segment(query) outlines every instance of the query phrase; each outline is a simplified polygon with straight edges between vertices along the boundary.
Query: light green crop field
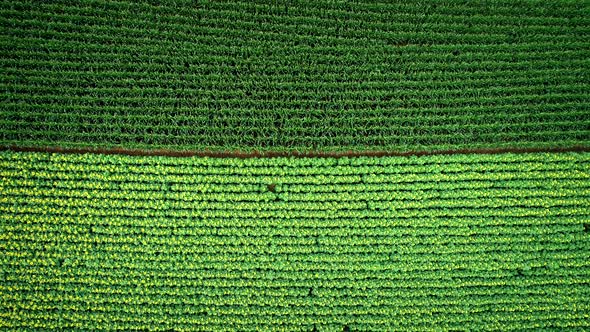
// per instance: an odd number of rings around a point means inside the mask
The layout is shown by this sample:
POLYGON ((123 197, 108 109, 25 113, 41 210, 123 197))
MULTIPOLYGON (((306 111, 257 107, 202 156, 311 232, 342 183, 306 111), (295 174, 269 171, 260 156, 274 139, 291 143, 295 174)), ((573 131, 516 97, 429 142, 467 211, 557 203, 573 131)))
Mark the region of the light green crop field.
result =
POLYGON ((590 146, 590 1, 443 0, 421 1, 261 1, 114 1, 94 0, 45 2, 18 0, 0 2, 0 146, 116 147, 150 149, 233 151, 288 151, 447 150, 467 148, 546 147, 590 146))
POLYGON ((339 331, 430 330, 590 329, 590 153, 465 155, 367 158, 269 158, 261 159, 144 157, 0 152, 0 328, 20 329, 115 330, 228 330, 339 331))

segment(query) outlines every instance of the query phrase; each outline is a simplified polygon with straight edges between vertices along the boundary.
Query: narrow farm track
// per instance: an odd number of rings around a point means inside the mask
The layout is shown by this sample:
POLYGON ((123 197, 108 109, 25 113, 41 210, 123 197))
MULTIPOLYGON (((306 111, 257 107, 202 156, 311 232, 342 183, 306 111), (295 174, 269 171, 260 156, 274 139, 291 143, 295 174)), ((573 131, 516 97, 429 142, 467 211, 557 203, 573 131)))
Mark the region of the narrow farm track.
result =
POLYGON ((590 153, 549 153, 442 155, 399 157, 311 158, 229 158, 102 155, 2 151, 0 155, 0 309, 0 327, 17 329, 142 330, 209 330, 360 331, 454 329, 589 329, 590 299, 590 153))
POLYGON ((0 145, 78 148, 165 149, 188 151, 297 152, 390 151, 435 151, 461 149, 590 147, 590 18, 588 1, 432 1, 428 2, 244 1, 110 1, 99 0, 38 2, 19 0, 0 3, 0 145))

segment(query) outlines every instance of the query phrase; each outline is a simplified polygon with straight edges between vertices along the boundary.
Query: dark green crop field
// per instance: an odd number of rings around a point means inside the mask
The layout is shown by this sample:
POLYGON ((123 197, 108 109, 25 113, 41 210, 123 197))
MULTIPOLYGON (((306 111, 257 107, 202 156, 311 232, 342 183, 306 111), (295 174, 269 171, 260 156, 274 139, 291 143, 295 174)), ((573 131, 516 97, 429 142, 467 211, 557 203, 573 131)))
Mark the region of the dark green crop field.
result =
POLYGON ((336 331, 441 330, 590 329, 590 153, 468 155, 370 158, 248 159, 142 157, 1 152, 0 163, 0 328, 65 330, 228 330, 336 331))
POLYGON ((348 1, 49 1, 1 1, 0 7, 0 146, 118 147, 186 150, 295 151, 438 150, 467 148, 590 146, 590 2, 586 1, 348 1))

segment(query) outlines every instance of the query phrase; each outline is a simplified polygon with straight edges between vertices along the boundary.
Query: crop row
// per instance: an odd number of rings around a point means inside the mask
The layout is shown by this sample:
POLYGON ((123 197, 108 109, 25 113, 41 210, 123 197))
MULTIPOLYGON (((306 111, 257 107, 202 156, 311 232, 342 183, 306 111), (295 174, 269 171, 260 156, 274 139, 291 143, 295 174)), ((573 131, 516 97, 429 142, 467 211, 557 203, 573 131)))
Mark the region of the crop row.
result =
MULTIPOLYGON (((269 159, 201 158, 172 159, 164 157, 131 158, 123 155, 106 157, 100 161, 92 156, 82 154, 73 156, 63 155, 42 155, 30 156, 20 153, 5 152, 0 162, 4 171, 17 171, 23 169, 45 171, 85 173, 102 173, 106 176, 117 174, 141 175, 154 173, 169 176, 183 175, 185 179, 196 177, 224 175, 241 176, 333 176, 370 175, 374 176, 383 175, 393 176, 397 174, 428 176, 460 176, 465 173, 478 173, 482 176, 488 176, 493 181, 497 175, 526 171, 544 171, 551 172, 585 170, 585 165, 590 159, 583 154, 568 153, 559 155, 547 153, 484 155, 475 163, 470 155, 459 155, 449 158, 444 155, 399 158, 395 157, 373 158, 369 157, 315 158, 290 158, 286 157, 269 159)), ((232 183, 230 179, 223 183, 232 183)))
MULTIPOLYGON (((251 38, 257 41, 272 37, 282 41, 298 40, 304 38, 337 44, 352 45, 356 41, 364 42, 368 41, 380 43, 385 42, 407 41, 411 43, 430 43, 437 44, 452 43, 475 44, 480 43, 499 44, 509 42, 515 39, 513 26, 484 26, 461 24, 446 24, 421 22, 417 28, 416 23, 392 22, 372 27, 368 26, 373 24, 364 22, 355 26, 354 22, 334 25, 321 20, 311 23, 296 22, 289 24, 282 24, 277 20, 263 23, 241 18, 228 11, 218 13, 219 17, 200 17, 197 25, 194 20, 186 25, 168 22, 160 22, 156 25, 149 21, 145 24, 145 19, 134 20, 134 15, 127 16, 122 22, 114 20, 115 24, 107 24, 113 21, 89 17, 70 24, 72 16, 65 16, 65 23, 62 15, 40 15, 33 10, 27 10, 23 16, 6 11, 3 15, 9 15, 12 25, 20 28, 24 34, 28 30, 40 30, 42 35, 65 33, 83 33, 96 32, 96 36, 85 35, 90 40, 100 40, 102 34, 116 34, 136 38, 144 38, 154 42, 159 40, 189 42, 199 35, 251 38), (48 25, 51 29, 43 30, 48 25), (463 41, 457 37, 464 37, 463 41)), ((588 27, 577 27, 570 22, 571 29, 565 31, 556 27, 522 27, 522 34, 535 41, 550 41, 551 39, 562 42, 568 37, 588 33, 588 27)))
MULTIPOLYGON (((86 22, 90 20, 100 21, 111 17, 116 22, 137 19, 148 21, 153 24, 154 19, 158 14, 159 21, 172 25, 177 24, 191 26, 196 14, 200 17, 223 19, 229 17, 240 21, 247 20, 253 22, 280 25, 292 25, 321 26, 321 24, 334 23, 347 24, 356 29, 388 30, 390 21, 415 24, 424 23, 456 25, 481 25, 492 28, 512 25, 513 12, 500 13, 496 5, 493 15, 482 13, 486 7, 458 6, 452 2, 440 7, 438 12, 432 12, 425 16, 408 15, 408 10, 420 10, 425 8, 419 5, 407 6, 391 11, 380 8, 378 12, 372 13, 356 13, 351 5, 344 10, 337 10, 326 8, 332 4, 321 4, 322 8, 313 8, 309 2, 303 6, 292 6, 286 11, 278 11, 274 13, 263 13, 264 10, 273 8, 272 6, 237 1, 230 4, 223 4, 219 2, 208 4, 208 10, 200 10, 188 7, 180 7, 174 8, 165 6, 155 7, 139 3, 132 4, 139 10, 130 15, 130 8, 115 8, 126 2, 121 2, 114 7, 108 8, 115 2, 103 3, 101 7, 82 1, 80 6, 70 6, 66 7, 55 4, 43 4, 42 10, 37 13, 43 15, 50 11, 59 11, 59 17, 69 18, 68 22, 86 22), (468 15, 461 15, 463 20, 459 21, 457 15, 474 10, 468 15), (462 11, 453 13, 447 12, 450 6, 455 10, 462 9, 462 11), (337 15, 346 18, 346 22, 338 22, 337 15), (254 10, 256 15, 252 15, 254 10)), ((571 7, 560 7, 555 9, 554 13, 559 9, 566 9, 558 16, 548 16, 546 12, 541 16, 535 16, 531 11, 538 8, 530 8, 527 16, 519 16, 523 23, 524 27, 547 28, 560 24, 569 24, 582 28, 589 22, 586 16, 576 16, 571 7), (563 18, 563 14, 571 16, 567 19, 563 18)), ((12 10, 17 13, 39 10, 38 6, 16 3, 7 8, 2 8, 6 11, 12 10)))

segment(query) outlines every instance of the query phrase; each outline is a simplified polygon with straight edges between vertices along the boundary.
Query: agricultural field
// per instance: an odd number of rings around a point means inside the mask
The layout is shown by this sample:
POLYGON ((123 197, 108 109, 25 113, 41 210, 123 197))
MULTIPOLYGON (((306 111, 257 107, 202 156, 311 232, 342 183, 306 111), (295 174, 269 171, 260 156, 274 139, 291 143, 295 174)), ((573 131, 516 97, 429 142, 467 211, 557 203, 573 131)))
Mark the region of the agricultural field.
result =
POLYGON ((0 146, 73 147, 232 151, 395 151, 590 146, 590 1, 466 1, 462 0, 402 1, 155 1, 113 1, 97 0, 40 2, 19 0, 0 2, 0 146))
POLYGON ((44 1, 0 1, 0 330, 19 331, 292 331, 590 330, 590 0, 430 0, 426 1, 330 0, 116 0, 44 1))
POLYGON ((185 158, 82 154, 24 153, 5 151, 0 153, 0 328, 23 329, 112 330, 209 330, 362 331, 452 329, 458 330, 590 329, 590 153, 552 153, 360 158, 185 158))

